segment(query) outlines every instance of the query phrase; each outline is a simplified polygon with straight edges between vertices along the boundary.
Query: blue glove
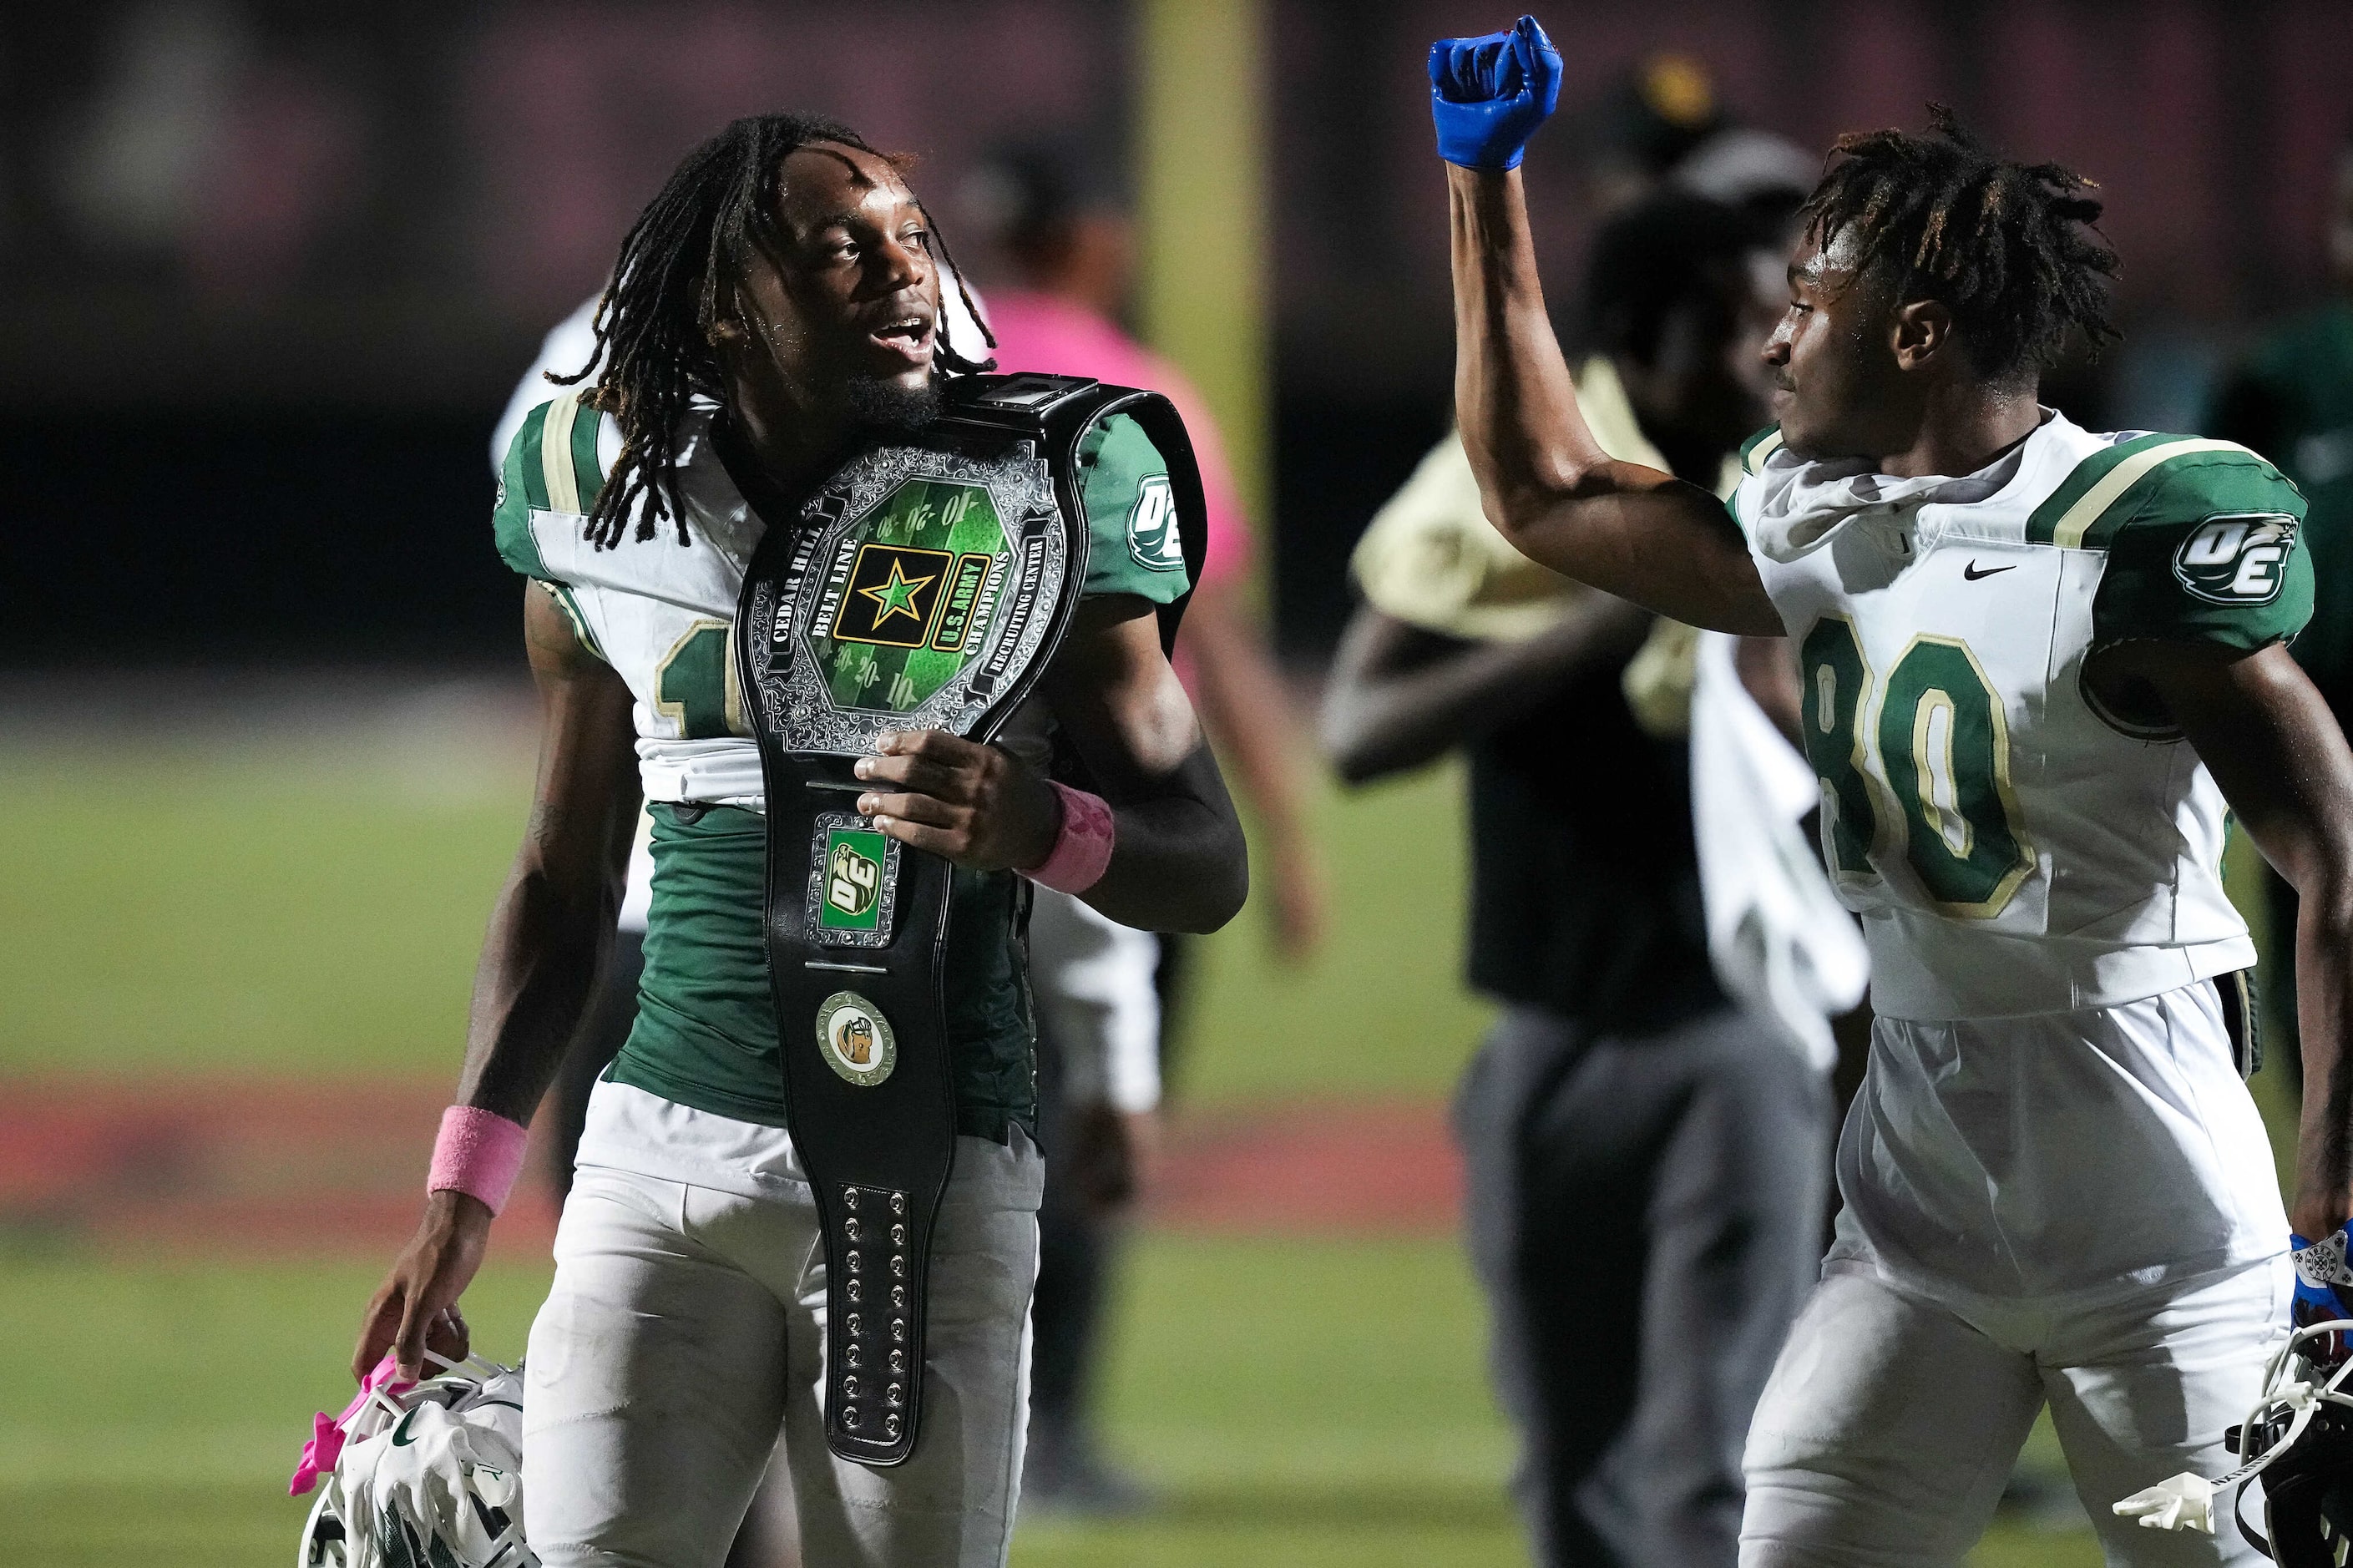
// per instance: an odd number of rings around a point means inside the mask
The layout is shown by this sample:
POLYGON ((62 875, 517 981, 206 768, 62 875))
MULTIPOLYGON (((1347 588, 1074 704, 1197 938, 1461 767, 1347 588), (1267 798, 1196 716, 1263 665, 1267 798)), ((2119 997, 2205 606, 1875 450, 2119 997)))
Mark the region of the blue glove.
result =
POLYGON ((1523 16, 1510 31, 1476 37, 1440 40, 1431 46, 1428 64, 1439 151, 1445 161, 1472 169, 1507 170, 1519 166, 1526 142, 1556 109, 1561 86, 1562 63, 1560 54, 1532 16, 1523 16))
POLYGON ((2348 1293, 2353 1293, 2353 1265, 2348 1265, 2348 1244, 2353 1242, 2353 1220, 2316 1243, 2291 1233, 2292 1257, 2295 1278, 2291 1307, 2291 1325, 2300 1328, 2331 1321, 2353 1319, 2353 1305, 2348 1305, 2348 1293))

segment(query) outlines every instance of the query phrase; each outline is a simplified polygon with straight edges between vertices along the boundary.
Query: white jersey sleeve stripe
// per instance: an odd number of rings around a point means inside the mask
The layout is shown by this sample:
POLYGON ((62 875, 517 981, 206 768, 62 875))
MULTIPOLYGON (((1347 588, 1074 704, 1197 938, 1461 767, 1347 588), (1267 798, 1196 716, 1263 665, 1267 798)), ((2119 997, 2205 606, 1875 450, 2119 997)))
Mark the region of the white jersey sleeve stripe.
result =
POLYGON ((2150 447, 2120 462, 2063 513, 2053 527, 2052 543, 2063 549, 2080 549, 2087 533, 2110 505, 2153 468, 2170 459, 2193 453, 2221 450, 2245 450, 2235 443, 2213 439, 2186 439, 2150 447))

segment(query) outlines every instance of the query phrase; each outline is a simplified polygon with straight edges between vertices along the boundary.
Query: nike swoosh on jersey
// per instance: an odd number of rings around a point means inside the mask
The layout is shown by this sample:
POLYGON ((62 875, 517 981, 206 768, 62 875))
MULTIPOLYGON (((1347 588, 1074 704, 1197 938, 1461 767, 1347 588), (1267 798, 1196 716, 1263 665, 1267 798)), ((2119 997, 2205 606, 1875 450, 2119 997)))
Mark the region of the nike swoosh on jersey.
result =
POLYGON ((2016 569, 2016 563, 1981 570, 1978 569, 1972 558, 1964 570, 1965 580, 1975 581, 1998 574, 2016 569))

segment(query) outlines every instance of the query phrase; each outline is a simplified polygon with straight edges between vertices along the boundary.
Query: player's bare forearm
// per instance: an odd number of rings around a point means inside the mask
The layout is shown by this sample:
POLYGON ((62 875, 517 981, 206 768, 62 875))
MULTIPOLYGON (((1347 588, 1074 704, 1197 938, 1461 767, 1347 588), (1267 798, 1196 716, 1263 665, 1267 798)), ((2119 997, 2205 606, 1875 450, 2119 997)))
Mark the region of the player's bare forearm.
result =
POLYGON ((1587 427, 1545 305, 1519 173, 1448 166, 1457 342, 1456 405, 1461 430, 1489 520, 1522 552, 1554 570, 1694 626, 1750 635, 1778 636, 1784 631, 1744 545, 1715 497, 1665 472, 1609 458, 1587 427))
MULTIPOLYGON (((573 1037, 609 944, 639 800, 628 689, 615 673, 586 649, 546 593, 533 584, 524 596, 526 644, 542 705, 543 734, 533 805, 523 844, 492 916, 476 983, 459 1100, 526 1125, 573 1037)), ((429 1194, 419 1226, 364 1310, 352 1363, 353 1377, 362 1378, 389 1349, 406 1377, 420 1376, 427 1343, 445 1355, 463 1354, 467 1331, 456 1304, 483 1258, 492 1213, 481 1198, 442 1189, 429 1194)))
POLYGON ((1221 929, 1241 909, 1249 891, 1248 849, 1211 749, 1197 736, 1195 744, 1179 763, 1154 777, 1150 793, 1111 800, 1116 825, 1115 849, 1102 878, 1080 896, 1083 901, 1117 923, 1145 931, 1205 933, 1221 929))
POLYGON ((1113 810, 1116 832, 1113 853, 1102 878, 1081 897, 1113 921, 1143 930, 1206 932, 1221 928, 1241 908, 1249 889, 1248 851, 1234 805, 1185 691, 1160 649, 1155 612, 1142 599, 1120 597, 1091 601, 1047 679, 1047 695, 1097 788, 1113 810))
POLYGON ((567 895, 542 868, 517 865, 494 909, 476 980, 458 1101, 527 1124, 552 1079, 588 1005, 609 950, 617 901, 606 897, 567 895))
POLYGON ((1565 685, 1632 656, 1653 621, 1649 612, 1611 595, 1594 594, 1573 605, 1552 627, 1517 643, 1471 644, 1439 637, 1367 607, 1360 609, 1345 634, 1327 686, 1320 729, 1326 752, 1343 778, 1356 784, 1430 763, 1458 746, 1509 726, 1565 685))
POLYGON ((2345 1037, 2353 1020, 2353 755, 2323 699, 2282 645, 2246 655, 2227 655, 2210 648, 2148 645, 2127 656, 2180 723, 2260 851, 2299 892, 2296 1003, 2306 1086, 2290 1218, 2299 1234, 2317 1237, 2335 1230, 2353 1211, 2353 1058, 2345 1037))
POLYGON ((2291 1221, 2298 1234, 2315 1237, 2328 1235, 2353 1215, 2353 1051, 2348 1051, 2347 1031, 2353 1009, 2353 878, 2339 868, 2315 888, 2304 891, 2295 935, 2297 1013, 2303 1058, 2304 1100, 2291 1221))
POLYGON ((609 950, 639 801, 629 690, 612 669, 588 653, 544 595, 534 590, 526 600, 526 634, 543 713, 543 736, 534 800, 524 838, 490 921, 474 991, 459 1100, 527 1124, 579 1026, 609 950))
POLYGON ((1493 521, 1516 542, 1543 516, 1610 462, 1582 420, 1569 371, 1546 316, 1519 172, 1471 170, 1450 165, 1448 174, 1457 342, 1456 403, 1461 435, 1493 521))

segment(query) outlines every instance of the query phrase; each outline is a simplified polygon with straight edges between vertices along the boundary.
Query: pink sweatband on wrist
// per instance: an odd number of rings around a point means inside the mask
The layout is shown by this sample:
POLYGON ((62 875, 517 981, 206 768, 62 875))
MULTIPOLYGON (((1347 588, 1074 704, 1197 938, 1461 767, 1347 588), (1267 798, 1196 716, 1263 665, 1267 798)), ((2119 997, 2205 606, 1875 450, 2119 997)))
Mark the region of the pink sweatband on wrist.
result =
POLYGON ((451 1189, 478 1198, 496 1215, 504 1205, 524 1162, 528 1134, 525 1127, 490 1110, 466 1106, 451 1106, 443 1114, 428 1174, 427 1193, 451 1189))
POLYGON ((1113 814, 1106 802, 1098 796, 1050 780, 1050 784, 1061 800, 1062 820, 1052 851, 1042 864, 1019 873, 1038 884, 1072 896, 1082 893, 1101 879, 1112 858, 1115 835, 1113 814))

